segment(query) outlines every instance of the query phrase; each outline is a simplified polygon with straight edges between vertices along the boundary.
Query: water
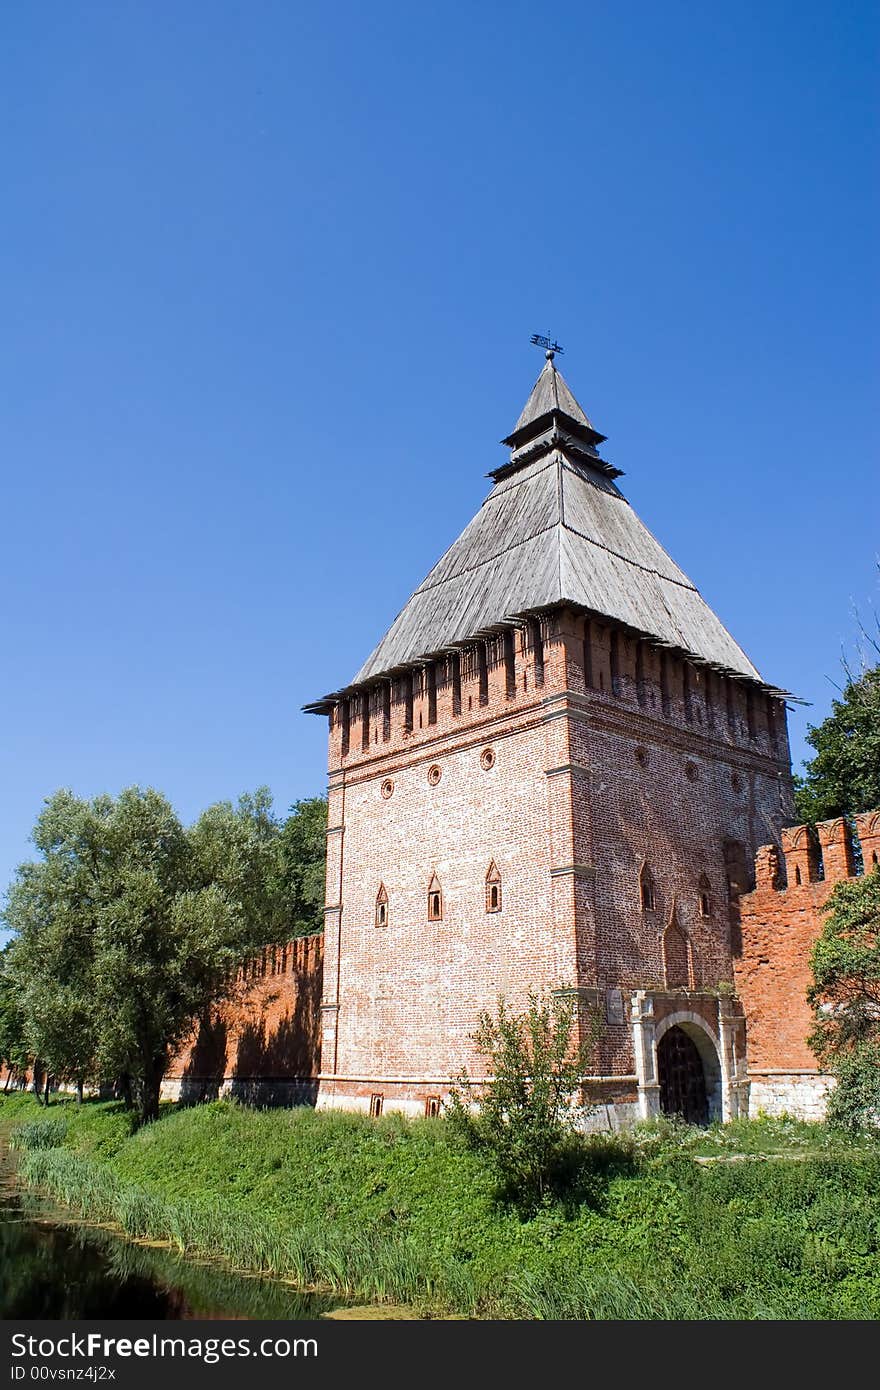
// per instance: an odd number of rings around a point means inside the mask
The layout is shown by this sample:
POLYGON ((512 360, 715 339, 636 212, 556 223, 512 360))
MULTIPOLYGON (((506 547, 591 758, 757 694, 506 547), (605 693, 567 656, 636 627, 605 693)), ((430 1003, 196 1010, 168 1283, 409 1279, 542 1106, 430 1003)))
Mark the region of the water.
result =
POLYGON ((0 1319, 26 1318, 59 1319, 119 1318, 170 1319, 215 1318, 250 1319, 314 1319, 338 1306, 339 1300, 300 1293, 279 1282, 235 1275, 209 1264, 186 1260, 166 1250, 128 1241, 113 1233, 66 1217, 63 1211, 15 1185, 12 1157, 0 1140, 0 1319))

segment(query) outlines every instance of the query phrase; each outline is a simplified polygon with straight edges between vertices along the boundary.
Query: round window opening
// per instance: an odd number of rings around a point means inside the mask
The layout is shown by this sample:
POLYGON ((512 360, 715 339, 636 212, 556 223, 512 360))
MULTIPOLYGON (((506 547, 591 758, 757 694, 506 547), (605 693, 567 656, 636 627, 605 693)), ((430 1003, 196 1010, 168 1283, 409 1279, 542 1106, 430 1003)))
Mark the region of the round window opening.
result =
POLYGON ((480 765, 485 770, 490 770, 494 767, 496 756, 493 748, 485 748, 480 755, 480 765))
POLYGON ((436 765, 432 765, 428 771, 427 778, 429 785, 436 786, 442 778, 442 772, 440 767, 436 765))
POLYGON ((382 782, 380 789, 381 795, 384 799, 388 799, 392 796, 394 789, 394 783, 389 777, 382 782))

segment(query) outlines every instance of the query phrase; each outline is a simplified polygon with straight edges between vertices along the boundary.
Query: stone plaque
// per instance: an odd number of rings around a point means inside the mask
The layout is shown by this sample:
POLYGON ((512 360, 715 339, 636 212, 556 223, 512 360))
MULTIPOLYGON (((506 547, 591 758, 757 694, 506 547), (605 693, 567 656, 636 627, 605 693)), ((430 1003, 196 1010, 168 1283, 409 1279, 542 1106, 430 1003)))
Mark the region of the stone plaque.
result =
POLYGON ((606 1020, 608 1024, 621 1025, 626 1022, 624 1009, 623 992, 620 988, 608 988, 606 992, 606 1020))

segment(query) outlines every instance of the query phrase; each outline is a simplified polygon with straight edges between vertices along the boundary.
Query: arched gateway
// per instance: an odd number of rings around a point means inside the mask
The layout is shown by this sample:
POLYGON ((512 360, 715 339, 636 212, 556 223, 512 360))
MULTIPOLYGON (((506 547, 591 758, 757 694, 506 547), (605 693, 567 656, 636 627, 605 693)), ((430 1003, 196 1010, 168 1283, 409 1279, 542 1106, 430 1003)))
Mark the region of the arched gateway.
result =
POLYGON ((660 1107, 663 1114, 679 1115, 691 1124, 705 1124, 710 1116, 705 1073, 699 1051, 693 1039, 679 1026, 673 1026, 663 1036, 657 1046, 658 1079, 660 1088, 660 1107))

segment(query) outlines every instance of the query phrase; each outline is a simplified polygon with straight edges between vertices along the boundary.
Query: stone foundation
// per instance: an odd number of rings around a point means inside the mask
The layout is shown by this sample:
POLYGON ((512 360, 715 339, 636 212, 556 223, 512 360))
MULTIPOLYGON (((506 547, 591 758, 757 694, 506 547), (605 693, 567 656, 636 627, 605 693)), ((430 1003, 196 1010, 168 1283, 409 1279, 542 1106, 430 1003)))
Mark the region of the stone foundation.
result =
POLYGON ((751 1073, 748 1115, 751 1119, 762 1113, 771 1116, 787 1114, 799 1119, 810 1121, 820 1121, 824 1119, 829 1091, 836 1083, 829 1075, 807 1071, 763 1071, 751 1073))
POLYGON ((248 1078, 228 1077, 199 1079, 194 1078, 168 1077, 162 1083, 160 1095, 162 1100, 171 1100, 186 1105, 231 1098, 256 1108, 287 1107, 301 1105, 314 1105, 317 1098, 318 1086, 317 1078, 296 1079, 267 1077, 248 1078))

